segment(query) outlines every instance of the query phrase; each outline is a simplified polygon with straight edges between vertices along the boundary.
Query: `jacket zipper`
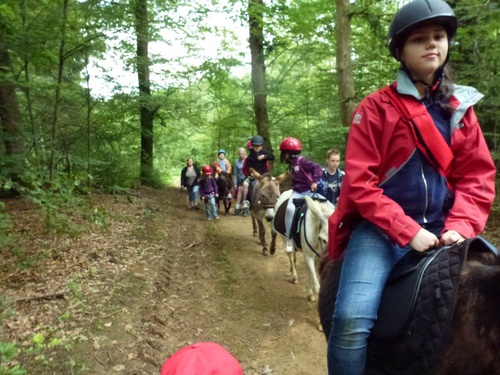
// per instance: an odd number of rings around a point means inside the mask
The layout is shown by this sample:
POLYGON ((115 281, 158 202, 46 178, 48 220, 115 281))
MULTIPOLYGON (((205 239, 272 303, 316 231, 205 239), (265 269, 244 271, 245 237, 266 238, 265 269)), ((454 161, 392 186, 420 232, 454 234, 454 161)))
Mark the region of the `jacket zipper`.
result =
POLYGON ((425 175, 423 166, 423 162, 422 161, 420 162, 421 168, 421 175, 424 187, 424 196, 425 200, 424 209, 422 214, 422 218, 424 225, 428 223, 427 217, 426 219, 426 214, 428 207, 429 202, 428 183, 425 175))

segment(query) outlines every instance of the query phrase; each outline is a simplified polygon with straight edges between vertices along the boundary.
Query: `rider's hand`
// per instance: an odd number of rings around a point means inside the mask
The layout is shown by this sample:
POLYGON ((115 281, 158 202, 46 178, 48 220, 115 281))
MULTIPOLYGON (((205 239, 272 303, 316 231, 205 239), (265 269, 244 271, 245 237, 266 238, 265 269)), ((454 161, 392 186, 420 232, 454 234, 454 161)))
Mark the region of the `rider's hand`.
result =
POLYGON ((256 158, 259 160, 264 160, 265 159, 265 155, 260 155, 256 158))
POLYGON ((315 182, 314 182, 311 184, 311 188, 310 189, 312 192, 316 191, 317 187, 317 183, 315 182))
POLYGON ((465 238, 459 233, 454 230, 448 230, 441 235, 440 242, 442 245, 446 245, 446 246, 450 245, 454 243, 460 244, 461 242, 465 241, 465 238))
POLYGON ((415 237, 410 241, 409 246, 413 249, 417 251, 422 252, 436 247, 439 245, 439 241, 437 237, 433 234, 427 230, 423 228, 421 228, 415 237))

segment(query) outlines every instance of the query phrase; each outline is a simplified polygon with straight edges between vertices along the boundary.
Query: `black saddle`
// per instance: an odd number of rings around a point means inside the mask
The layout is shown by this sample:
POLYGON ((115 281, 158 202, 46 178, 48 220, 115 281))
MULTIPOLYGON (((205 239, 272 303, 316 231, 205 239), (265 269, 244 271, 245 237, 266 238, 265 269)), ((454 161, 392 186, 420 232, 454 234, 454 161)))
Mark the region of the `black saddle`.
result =
MULTIPOLYGON (((300 235, 300 230, 302 223, 306 216, 308 209, 305 198, 293 198, 293 203, 295 206, 294 216, 292 221, 291 230, 290 234, 292 239, 296 245, 296 248, 302 248, 301 240, 300 235)), ((287 207, 288 205, 289 199, 286 199, 280 206, 275 214, 273 221, 273 229, 278 233, 285 236, 286 232, 286 223, 285 223, 287 207)), ((327 201, 327 199, 314 196, 313 195, 312 199, 317 200, 321 202, 327 201)), ((311 248, 315 253, 316 251, 312 247, 311 248)), ((320 255, 316 253, 318 256, 320 255)))
POLYGON ((452 319, 458 289, 459 277, 469 251, 492 252, 498 256, 498 251, 480 236, 459 244, 426 252, 409 251, 396 265, 387 280, 378 312, 378 317, 370 335, 368 347, 368 374, 382 373, 389 375, 409 374, 413 375, 432 374, 442 352, 444 340, 452 319))

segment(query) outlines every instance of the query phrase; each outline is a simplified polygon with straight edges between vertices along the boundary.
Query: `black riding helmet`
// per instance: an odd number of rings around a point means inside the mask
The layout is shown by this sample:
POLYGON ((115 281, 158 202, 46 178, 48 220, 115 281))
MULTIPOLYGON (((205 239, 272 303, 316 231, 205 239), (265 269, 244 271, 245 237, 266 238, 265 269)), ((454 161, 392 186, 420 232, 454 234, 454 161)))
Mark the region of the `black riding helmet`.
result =
POLYGON ((401 49, 406 39, 415 27, 429 22, 441 24, 445 29, 447 34, 449 44, 456 32, 457 28, 457 19, 451 7, 444 0, 414 0, 401 8, 396 14, 390 26, 388 36, 388 42, 390 51, 394 58, 401 62, 403 69, 414 83, 418 81, 426 85, 429 91, 432 92, 439 88, 443 80, 443 72, 449 58, 449 51, 443 64, 436 71, 432 82, 425 82, 421 80, 414 80, 410 72, 405 63, 401 61, 400 56, 401 49))
POLYGON ((256 135, 251 138, 251 144, 254 146, 259 146, 264 144, 264 139, 263 137, 259 135, 256 135))
POLYGON ((396 14, 390 25, 388 36, 388 41, 389 49, 392 55, 396 60, 400 61, 398 50, 401 48, 409 33, 415 26, 429 21, 433 21, 440 24, 446 29, 448 40, 452 39, 456 33, 457 27, 457 19, 451 7, 444 0, 414 0, 401 8, 396 14))

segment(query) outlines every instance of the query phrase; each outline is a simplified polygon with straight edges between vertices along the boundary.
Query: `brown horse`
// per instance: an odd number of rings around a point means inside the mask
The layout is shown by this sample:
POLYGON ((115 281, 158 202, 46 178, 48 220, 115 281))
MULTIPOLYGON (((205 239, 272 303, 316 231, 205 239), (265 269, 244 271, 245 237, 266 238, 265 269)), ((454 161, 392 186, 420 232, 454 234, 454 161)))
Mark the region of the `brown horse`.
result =
MULTIPOLYGON (((250 210, 252 218, 253 230, 254 237, 257 235, 257 227, 260 243, 263 247, 262 251, 264 256, 268 255, 269 251, 266 240, 266 230, 264 222, 264 217, 269 222, 271 222, 275 213, 274 207, 280 195, 279 184, 285 180, 287 176, 286 172, 276 178, 269 173, 261 175, 251 167, 250 171, 252 175, 256 180, 252 192, 250 206, 250 210)), ((271 233, 272 238, 271 240, 270 253, 274 255, 276 244, 276 233, 272 230, 271 233)))
POLYGON ((224 211, 226 215, 228 215, 232 204, 232 195, 234 184, 234 182, 231 175, 224 173, 220 173, 217 180, 218 192, 219 197, 216 199, 217 203, 217 208, 220 213, 220 203, 222 200, 224 207, 224 211))
MULTIPOLYGON (((500 357, 497 352, 500 347, 500 257, 487 253, 469 251, 466 262, 460 274, 458 293, 450 328, 436 366, 433 375, 473 375, 500 374, 500 357)), ((321 284, 318 307, 321 322, 327 341, 331 330, 331 322, 341 270, 341 259, 333 261, 327 259, 326 254, 322 259, 320 267, 321 284)), ((367 368, 367 374, 381 374, 368 363, 367 368)))

